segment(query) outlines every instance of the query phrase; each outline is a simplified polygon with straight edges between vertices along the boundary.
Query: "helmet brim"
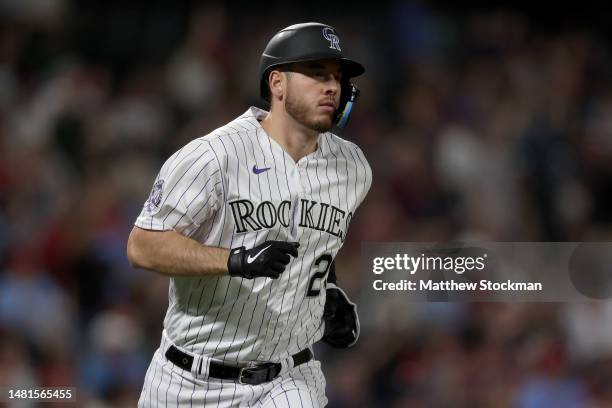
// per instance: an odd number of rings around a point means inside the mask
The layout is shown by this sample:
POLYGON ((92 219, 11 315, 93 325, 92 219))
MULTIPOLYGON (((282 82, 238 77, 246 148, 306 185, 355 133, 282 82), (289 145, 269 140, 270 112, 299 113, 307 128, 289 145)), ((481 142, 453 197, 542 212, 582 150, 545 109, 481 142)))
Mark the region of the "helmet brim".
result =
MULTIPOLYGON (((267 89, 267 77, 271 71, 280 67, 283 66, 295 63, 315 61, 326 60, 336 60, 340 61, 342 69, 343 79, 349 79, 359 76, 365 73, 365 67, 359 63, 351 59, 342 57, 343 58, 331 58, 328 54, 312 55, 292 60, 278 58, 280 61, 277 63, 269 62, 266 70, 261 75, 260 94, 263 99, 268 100, 270 96, 267 89)), ((272 61, 277 58, 272 56, 264 54, 263 57, 272 61)))
POLYGON ((356 77, 362 75, 365 71, 364 66, 357 62, 351 59, 342 57, 343 58, 336 58, 327 54, 316 54, 295 59, 276 58, 265 53, 263 56, 269 60, 268 66, 263 74, 267 74, 271 70, 287 64, 323 60, 339 60, 341 64, 343 76, 350 78, 356 77), (279 59, 278 63, 273 62, 274 59, 279 59))

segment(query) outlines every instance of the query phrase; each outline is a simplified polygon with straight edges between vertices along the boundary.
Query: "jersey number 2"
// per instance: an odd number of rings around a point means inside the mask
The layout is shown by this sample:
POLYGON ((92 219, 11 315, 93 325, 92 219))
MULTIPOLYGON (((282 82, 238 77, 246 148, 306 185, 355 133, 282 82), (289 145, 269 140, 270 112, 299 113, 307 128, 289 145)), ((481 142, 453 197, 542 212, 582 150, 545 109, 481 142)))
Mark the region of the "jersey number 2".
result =
POLYGON ((329 254, 323 254, 315 261, 315 265, 317 268, 317 272, 313 274, 309 281, 306 297, 317 297, 320 293, 323 284, 322 282, 326 277, 328 273, 333 260, 332 256, 329 254), (314 288, 315 283, 319 282, 318 288, 314 288), (321 263, 324 263, 324 267, 320 266, 321 263))

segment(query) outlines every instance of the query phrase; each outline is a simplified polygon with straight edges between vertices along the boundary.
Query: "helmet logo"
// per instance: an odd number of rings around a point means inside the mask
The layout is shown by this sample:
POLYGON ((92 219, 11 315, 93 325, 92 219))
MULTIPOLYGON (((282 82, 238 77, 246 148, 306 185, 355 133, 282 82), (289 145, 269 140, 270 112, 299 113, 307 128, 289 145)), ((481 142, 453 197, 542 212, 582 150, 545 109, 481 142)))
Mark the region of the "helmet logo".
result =
POLYGON ((325 39, 330 42, 330 47, 328 48, 335 49, 341 51, 339 44, 340 39, 339 38, 334 32, 333 28, 329 27, 325 27, 322 32, 325 39))

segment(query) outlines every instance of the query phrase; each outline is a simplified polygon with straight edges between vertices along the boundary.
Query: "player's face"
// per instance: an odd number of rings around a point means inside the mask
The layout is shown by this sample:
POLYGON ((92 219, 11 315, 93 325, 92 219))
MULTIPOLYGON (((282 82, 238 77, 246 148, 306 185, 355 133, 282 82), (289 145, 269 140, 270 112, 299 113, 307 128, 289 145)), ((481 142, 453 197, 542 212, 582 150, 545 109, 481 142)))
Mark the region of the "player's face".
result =
POLYGON ((341 88, 340 84, 342 73, 340 62, 333 60, 325 60, 292 64, 289 70, 286 93, 285 110, 297 122, 320 133, 328 131, 333 126, 334 114, 338 107, 339 103, 341 88))

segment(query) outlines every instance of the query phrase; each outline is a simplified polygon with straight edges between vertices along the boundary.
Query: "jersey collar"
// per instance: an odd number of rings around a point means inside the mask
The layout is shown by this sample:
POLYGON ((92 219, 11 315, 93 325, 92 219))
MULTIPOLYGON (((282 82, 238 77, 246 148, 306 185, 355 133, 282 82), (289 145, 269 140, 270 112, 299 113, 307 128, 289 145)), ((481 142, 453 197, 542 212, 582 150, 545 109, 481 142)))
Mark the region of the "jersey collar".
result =
MULTIPOLYGON (((245 118, 252 124, 260 128, 258 133, 269 137, 261 125, 259 120, 263 120, 269 112, 260 108, 251 105, 244 114, 239 118, 245 118)), ((312 158, 316 158, 323 157, 324 155, 326 139, 326 133, 320 133, 316 150, 301 159, 300 162, 312 158)), ((290 157, 278 142, 271 138, 270 139, 272 143, 285 154, 290 157)))

